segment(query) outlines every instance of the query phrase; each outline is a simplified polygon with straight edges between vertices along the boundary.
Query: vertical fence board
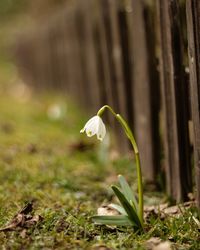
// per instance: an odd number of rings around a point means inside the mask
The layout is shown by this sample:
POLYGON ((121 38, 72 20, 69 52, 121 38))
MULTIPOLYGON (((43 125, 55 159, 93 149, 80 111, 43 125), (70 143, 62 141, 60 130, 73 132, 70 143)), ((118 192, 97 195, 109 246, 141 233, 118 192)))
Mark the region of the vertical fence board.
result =
MULTIPOLYGON (((109 60, 109 53, 108 46, 106 38, 106 32, 103 18, 103 14, 102 9, 101 0, 97 0, 99 1, 91 1, 91 7, 93 11, 93 33, 95 41, 95 50, 97 62, 98 75, 100 92, 101 96, 101 103, 103 104, 107 104, 113 107, 114 107, 114 98, 112 90, 110 69, 109 60)), ((113 116, 106 112, 105 117, 113 128, 114 126, 114 120, 113 116)))
POLYGON ((160 57, 162 92, 162 96, 165 125, 165 144, 164 150, 166 165, 167 189, 168 193, 177 201, 187 198, 187 194, 191 189, 191 174, 188 154, 189 150, 188 129, 188 123, 186 111, 187 109, 185 99, 185 91, 186 87, 183 75, 184 74, 182 51, 182 42, 180 34, 178 2, 176 0, 170 1, 164 1, 158 0, 158 8, 160 28, 161 55, 160 57))
POLYGON ((197 195, 197 201, 199 209, 200 207, 200 2, 197 0, 187 0, 186 3, 187 24, 188 40, 188 54, 189 60, 190 78, 191 100, 192 113, 192 117, 194 132, 194 148, 195 170, 196 185, 197 195))
POLYGON ((150 105, 149 103, 150 109, 150 121, 149 121, 151 128, 151 135, 150 133, 152 144, 152 150, 153 166, 154 184, 160 184, 162 183, 157 183, 158 175, 162 176, 161 161, 161 150, 160 127, 160 116, 159 118, 160 110, 160 85, 158 67, 157 53, 158 43, 157 39, 156 10, 156 2, 153 1, 148 4, 144 5, 143 14, 146 36, 147 55, 148 67, 148 71, 150 84, 149 91, 150 105))
MULTIPOLYGON (((125 93, 124 82, 124 78, 122 70, 121 51, 119 36, 119 31, 117 28, 117 18, 118 6, 116 1, 111 0, 101 0, 101 4, 105 34, 107 48, 109 52, 108 57, 110 79, 110 83, 112 91, 112 95, 113 109, 118 113, 122 114, 123 117, 127 118, 127 110, 125 104, 125 100, 126 98, 125 93), (117 52, 117 57, 115 56, 117 52)), ((113 124, 113 128, 116 135, 118 149, 122 152, 126 152, 129 147, 128 141, 122 130, 121 126, 115 121, 113 124)))
POLYGON ((118 10, 118 5, 116 1, 114 0, 109 0, 108 3, 108 11, 110 11, 106 14, 110 17, 110 32, 112 44, 111 57, 111 62, 113 66, 113 73, 112 80, 114 84, 113 88, 116 88, 118 101, 118 110, 127 120, 128 114, 127 109, 125 103, 126 105, 126 95, 124 87, 124 77, 122 69, 123 68, 122 59, 122 52, 120 44, 120 38, 118 22, 117 18, 118 10))
POLYGON ((131 70, 131 57, 129 33, 127 17, 128 14, 124 2, 120 1, 117 0, 118 6, 118 24, 119 28, 120 42, 122 54, 122 68, 124 80, 124 86, 126 99, 125 100, 125 104, 128 116, 127 119, 132 129, 133 127, 133 115, 132 94, 132 86, 133 82, 131 70))
POLYGON ((70 20, 71 18, 69 14, 66 14, 66 12, 64 12, 62 18, 63 19, 62 22, 64 35, 63 40, 63 45, 64 53, 63 51, 64 56, 64 60, 63 62, 65 65, 64 71, 64 75, 66 83, 66 92, 68 96, 71 95, 73 95, 74 86, 72 73, 71 69, 72 65, 70 60, 71 58, 71 48, 70 43, 71 45, 70 32, 70 20))
POLYGON ((65 25, 65 13, 62 11, 60 14, 60 22, 59 28, 60 40, 58 45, 59 57, 60 77, 61 85, 61 89, 65 94, 68 90, 68 72, 67 59, 68 61, 67 54, 67 39, 65 25))
POLYGON ((82 39, 80 39, 80 41, 82 48, 82 66, 85 67, 85 87, 87 86, 88 87, 84 90, 89 93, 91 101, 91 105, 88 108, 93 112, 97 111, 98 108, 102 105, 100 97, 100 91, 97 72, 97 64, 95 56, 95 48, 93 36, 92 18, 92 16, 87 14, 91 11, 91 5, 90 1, 85 2, 81 1, 79 1, 80 10, 79 23, 79 33, 82 33, 82 39))
POLYGON ((134 111, 134 129, 140 152, 141 152, 141 161, 144 175, 145 179, 149 182, 154 183, 156 178, 156 163, 155 158, 157 153, 155 148, 154 141, 153 133, 152 132, 155 121, 152 117, 153 110, 152 109, 152 98, 156 96, 151 96, 151 89, 156 86, 150 82, 150 77, 148 51, 147 43, 149 38, 147 36, 145 27, 144 12, 144 3, 139 0, 130 1, 129 10, 129 24, 130 42, 132 61, 132 74, 133 84, 132 89, 133 97, 132 99, 134 111))
POLYGON ((29 34, 23 36, 23 40, 21 39, 18 40, 14 48, 14 54, 16 63, 18 67, 18 71, 24 81, 25 82, 30 84, 32 86, 30 87, 36 88, 36 83, 34 77, 33 78, 34 74, 35 59, 33 56, 35 50, 34 38, 29 34))
POLYGON ((73 5, 72 8, 68 14, 67 12, 66 19, 66 29, 67 35, 66 39, 67 45, 67 65, 69 77, 68 79, 69 81, 69 94, 75 97, 79 103, 81 105, 86 106, 87 98, 85 98, 85 93, 82 78, 81 80, 82 74, 80 61, 79 54, 79 46, 78 42, 75 18, 75 11, 74 13, 75 8, 73 5))
MULTIPOLYGON (((58 33, 57 25, 56 24, 54 18, 51 22, 51 29, 48 29, 48 38, 46 46, 48 48, 47 53, 47 55, 48 61, 46 62, 49 68, 49 72, 47 74, 47 71, 43 72, 46 73, 48 77, 49 75, 49 79, 48 79, 51 90, 58 89, 60 88, 60 84, 59 67, 59 58, 57 52, 58 33)), ((46 49, 45 47, 45 43, 44 45, 44 49, 46 49)), ((42 57, 42 52, 41 55, 42 57)))
POLYGON ((56 77, 55 78, 55 82, 56 86, 55 87, 58 91, 60 90, 64 90, 65 88, 65 81, 63 77, 63 75, 65 76, 63 68, 67 66, 63 64, 65 60, 64 56, 65 56, 64 50, 63 37, 64 32, 63 30, 62 15, 56 15, 53 24, 53 28, 55 29, 54 34, 54 41, 55 57, 53 63, 55 67, 56 71, 55 73, 56 77), (59 26, 56 24, 60 23, 60 25, 59 26))
POLYGON ((84 105, 82 106, 87 107, 90 102, 90 94, 89 96, 87 92, 85 92, 84 83, 84 78, 83 74, 84 74, 82 65, 81 64, 81 49, 79 41, 79 37, 77 26, 77 22, 76 18, 78 9, 77 7, 73 9, 72 16, 72 23, 70 35, 71 35, 73 50, 73 56, 72 61, 73 59, 72 69, 72 73, 75 78, 73 84, 77 87, 74 89, 76 89, 74 93, 77 98, 79 98, 81 105, 84 105), (87 98, 85 98, 85 94, 87 94, 87 98))

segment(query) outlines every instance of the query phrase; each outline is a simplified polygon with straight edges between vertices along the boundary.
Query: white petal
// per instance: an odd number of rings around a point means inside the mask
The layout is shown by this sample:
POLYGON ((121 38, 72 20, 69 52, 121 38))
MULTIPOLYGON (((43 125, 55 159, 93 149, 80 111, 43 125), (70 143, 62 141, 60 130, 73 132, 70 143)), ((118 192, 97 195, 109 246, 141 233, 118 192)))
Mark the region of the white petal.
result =
POLYGON ((90 124, 91 123, 92 123, 97 120, 99 116, 95 116, 90 119, 88 121, 85 125, 85 127, 89 126, 90 124))
POLYGON ((97 116, 92 117, 85 125, 83 129, 80 131, 81 133, 86 132, 87 136, 90 137, 96 134, 97 134, 97 138, 102 141, 105 136, 106 132, 106 129, 104 124, 101 118, 102 117, 95 115, 97 116))
POLYGON ((96 134, 98 130, 99 118, 100 117, 96 116, 92 118, 91 118, 87 124, 85 126, 86 128, 85 129, 87 136, 91 137, 92 136, 96 134))
POLYGON ((86 126, 86 131, 85 129, 87 136, 89 136, 90 137, 96 134, 97 132, 97 127, 95 122, 91 123, 87 128, 86 126))
POLYGON ((91 123, 92 123, 96 120, 96 116, 93 117, 89 120, 87 122, 84 127, 80 130, 80 133, 84 133, 87 127, 89 127, 91 123))
POLYGON ((99 124, 99 130, 98 128, 97 138, 102 141, 104 139, 106 132, 106 128, 102 120, 101 120, 99 124))

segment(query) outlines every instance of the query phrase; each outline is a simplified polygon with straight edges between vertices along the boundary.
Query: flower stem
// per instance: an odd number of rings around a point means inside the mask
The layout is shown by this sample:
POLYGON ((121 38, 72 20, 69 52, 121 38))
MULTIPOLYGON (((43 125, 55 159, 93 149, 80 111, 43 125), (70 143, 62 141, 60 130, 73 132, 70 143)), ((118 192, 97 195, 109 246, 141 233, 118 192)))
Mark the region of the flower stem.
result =
POLYGON ((97 113, 98 116, 102 116, 106 108, 116 117, 117 115, 109 105, 105 105, 100 109, 99 110, 97 113))
POLYGON ((102 115, 106 108, 107 109, 115 116, 118 121, 122 126, 124 130, 132 145, 135 156, 137 173, 138 183, 138 188, 139 206, 139 217, 142 225, 143 227, 143 192, 142 177, 141 166, 140 162, 140 158, 138 148, 135 139, 131 130, 127 123, 121 116, 121 115, 115 113, 112 108, 108 105, 104 105, 97 113, 97 115, 102 116, 102 115))

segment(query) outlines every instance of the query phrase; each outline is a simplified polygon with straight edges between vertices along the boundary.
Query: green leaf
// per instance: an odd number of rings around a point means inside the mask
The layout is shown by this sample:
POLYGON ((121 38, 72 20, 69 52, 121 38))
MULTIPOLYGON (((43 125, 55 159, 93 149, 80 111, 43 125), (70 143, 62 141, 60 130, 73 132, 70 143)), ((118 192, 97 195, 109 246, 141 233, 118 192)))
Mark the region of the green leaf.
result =
POLYGON ((123 226, 133 226, 132 222, 129 220, 128 216, 123 215, 120 215, 116 216, 93 216, 92 219, 95 223, 100 224, 110 225, 123 226))
POLYGON ((110 205, 109 203, 109 207, 110 207, 116 210, 121 214, 123 215, 127 215, 126 210, 125 212, 124 208, 119 205, 111 203, 110 205))
POLYGON ((137 202, 132 190, 126 180, 122 175, 119 175, 118 178, 120 184, 122 189, 122 191, 128 201, 132 201, 133 203, 134 208, 137 212, 137 202))
POLYGON ((125 210, 130 220, 136 225, 140 228, 142 228, 142 226, 139 218, 136 212, 129 202, 126 198, 124 194, 120 191, 118 187, 114 186, 112 186, 112 188, 114 192, 118 198, 121 204, 125 210))

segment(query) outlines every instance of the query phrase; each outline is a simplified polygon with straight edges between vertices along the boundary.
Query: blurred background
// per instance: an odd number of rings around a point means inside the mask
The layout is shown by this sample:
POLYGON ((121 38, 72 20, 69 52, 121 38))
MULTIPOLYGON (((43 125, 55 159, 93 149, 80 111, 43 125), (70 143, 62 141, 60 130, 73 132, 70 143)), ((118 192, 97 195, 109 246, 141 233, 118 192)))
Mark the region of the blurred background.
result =
MULTIPOLYGON (((110 104, 116 112, 121 114, 126 118, 134 132, 140 149, 144 176, 146 182, 159 187, 166 185, 167 192, 177 201, 187 198, 187 194, 192 191, 194 182, 192 177, 193 155, 193 134, 191 109, 192 105, 189 93, 189 62, 187 50, 188 39, 189 35, 188 30, 195 30, 195 20, 192 28, 187 30, 186 7, 189 14, 191 10, 184 1, 175 1, 167 2, 149 0, 144 1, 86 0, 37 0, 33 1, 19 0, 1 0, 0 5, 0 89, 1 93, 10 93, 22 100, 28 98, 32 92, 37 95, 56 94, 67 100, 73 100, 91 116, 104 104, 110 104)), ((116 135, 112 137, 116 143, 118 152, 128 154, 130 150, 130 146, 120 128, 109 114, 105 118, 116 135)), ((52 112, 59 112, 55 106, 52 112)))

